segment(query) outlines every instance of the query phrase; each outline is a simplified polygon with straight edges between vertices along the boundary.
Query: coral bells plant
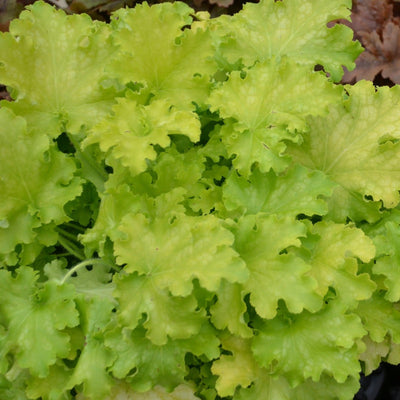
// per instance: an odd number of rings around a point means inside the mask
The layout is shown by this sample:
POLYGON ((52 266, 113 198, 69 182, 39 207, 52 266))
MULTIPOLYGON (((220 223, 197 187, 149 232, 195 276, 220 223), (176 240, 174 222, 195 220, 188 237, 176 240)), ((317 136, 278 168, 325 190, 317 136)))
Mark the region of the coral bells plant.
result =
POLYGON ((180 2, 118 10, 109 24, 92 20, 86 15, 67 15, 40 1, 32 5, 0 37, 0 83, 8 86, 12 100, 0 102, 0 396, 2 400, 220 399, 251 400, 352 399, 359 387, 359 372, 370 373, 382 361, 400 363, 400 195, 400 87, 376 87, 364 80, 351 87, 338 84, 345 68, 351 70, 362 49, 348 26, 328 22, 349 18, 350 0, 263 0, 257 4, 248 4, 238 14, 211 19, 180 2))

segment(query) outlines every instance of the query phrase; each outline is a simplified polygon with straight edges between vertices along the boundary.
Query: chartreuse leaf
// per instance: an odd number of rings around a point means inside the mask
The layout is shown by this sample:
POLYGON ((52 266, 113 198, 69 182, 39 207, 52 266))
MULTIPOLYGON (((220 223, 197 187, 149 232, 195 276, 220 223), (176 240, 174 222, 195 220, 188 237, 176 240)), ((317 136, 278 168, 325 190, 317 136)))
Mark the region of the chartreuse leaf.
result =
POLYGON ((116 301, 113 296, 113 291, 115 287, 111 280, 110 266, 101 260, 99 259, 92 259, 86 260, 76 265, 69 270, 65 268, 65 263, 58 259, 45 265, 43 269, 48 279, 62 283, 67 282, 75 286, 76 295, 86 299, 102 297, 109 299, 111 303, 116 301))
POLYGON ((363 343, 365 344, 366 348, 364 352, 360 355, 360 359, 363 363, 363 372, 368 375, 378 368, 380 364, 385 358, 388 354, 390 350, 390 339, 387 337, 381 342, 378 343, 372 340, 368 335, 363 338, 363 343))
POLYGON ((60 362, 50 367, 48 376, 45 378, 30 377, 28 381, 26 390, 27 396, 31 399, 41 398, 43 400, 67 400, 71 399, 70 391, 66 389, 66 383, 70 377, 72 370, 67 367, 60 362))
POLYGON ((231 63, 241 58, 246 66, 252 66, 256 61, 263 61, 275 56, 289 56, 298 62, 313 67, 318 64, 322 65, 331 76, 334 81, 339 81, 343 74, 343 65, 352 70, 355 66, 354 61, 362 50, 359 43, 353 41, 353 32, 346 26, 338 24, 330 28, 326 27, 328 22, 341 18, 348 19, 350 15, 351 0, 337 0, 326 2, 321 2, 313 0, 298 0, 284 1, 262 0, 258 5, 247 3, 242 11, 231 17, 220 17, 215 24, 221 29, 220 35, 226 34, 228 38, 222 45, 223 53, 231 63))
POLYGON ((392 303, 388 301, 377 291, 370 299, 360 302, 358 306, 357 313, 361 318, 364 326, 372 340, 378 343, 383 341, 388 333, 395 343, 400 343, 400 311, 394 308, 392 303))
POLYGON ((232 72, 228 80, 220 87, 213 91, 210 97, 211 111, 217 111, 225 119, 231 118, 226 129, 221 131, 221 137, 230 155, 235 155, 234 164, 241 174, 248 175, 253 164, 257 162, 261 171, 266 173, 271 167, 280 172, 288 165, 288 161, 282 155, 286 147, 282 140, 287 140, 297 142, 299 138, 295 131, 303 131, 307 128, 306 117, 310 115, 320 115, 326 113, 328 105, 340 101, 340 89, 334 86, 319 72, 309 71, 307 67, 296 64, 292 59, 284 58, 260 62, 246 72, 245 76, 240 72, 232 72))
POLYGON ((113 374, 118 378, 123 378, 126 376, 133 389, 142 392, 150 390, 157 385, 161 385, 169 391, 184 382, 184 378, 187 373, 185 363, 185 355, 189 352, 199 356, 204 355, 209 359, 218 357, 219 353, 219 341, 216 336, 214 330, 208 325, 204 325, 199 334, 187 339, 168 340, 164 345, 156 345, 146 338, 145 330, 141 327, 139 327, 133 331, 116 329, 107 334, 106 339, 107 344, 118 356, 112 367, 113 374))
POLYGON ((250 273, 249 279, 242 284, 246 293, 250 293, 250 301, 260 316, 264 318, 275 318, 279 299, 283 299, 291 312, 299 313, 305 308, 314 312, 322 306, 322 299, 315 291, 317 284, 314 279, 306 275, 311 267, 300 258, 292 254, 286 254, 286 249, 291 246, 300 246, 300 237, 305 235, 306 229, 303 224, 288 217, 272 216, 260 214, 256 216, 246 216, 240 219, 235 230, 235 248, 246 263, 248 269, 250 273))
POLYGON ((230 355, 221 355, 219 359, 213 362, 211 370, 213 374, 218 376, 215 387, 218 393, 221 397, 232 396, 238 386, 247 387, 255 381, 263 372, 261 368, 255 360, 251 350, 251 340, 244 339, 228 334, 224 333, 221 338, 221 342, 224 349, 230 352, 230 355))
POLYGON ((331 302, 317 313, 304 312, 298 315, 290 315, 284 312, 272 320, 266 321, 259 334, 253 338, 252 350, 258 363, 265 368, 271 368, 274 373, 284 375, 293 386, 309 378, 315 381, 320 380, 321 374, 325 372, 331 375, 339 382, 344 383, 350 375, 358 379, 360 366, 358 359, 359 355, 364 350, 358 348, 357 341, 366 334, 360 319, 356 314, 346 314, 340 301, 336 300, 331 302))
POLYGON ((182 29, 186 26, 191 24, 193 10, 183 2, 157 4, 151 7, 146 3, 137 6, 133 9, 120 9, 114 15, 112 24, 113 30, 113 39, 120 49, 120 56, 112 63, 111 72, 125 84, 131 82, 138 83, 144 86, 138 98, 145 104, 150 100, 163 99, 181 109, 189 110, 194 108, 193 103, 204 104, 210 89, 210 77, 216 70, 213 59, 214 51, 208 30, 204 30, 200 27, 192 29, 182 29))
POLYGON ((383 229, 378 235, 373 238, 374 244, 376 245, 378 256, 372 270, 374 274, 380 275, 384 275, 384 284, 387 290, 384 298, 391 302, 395 302, 400 300, 400 272, 398 267, 400 258, 400 230, 398 222, 386 219, 383 229))
POLYGON ((368 273, 358 273, 358 259, 365 263, 370 261, 375 256, 375 248, 370 238, 364 234, 362 230, 348 225, 336 224, 332 222, 323 221, 311 226, 310 227, 310 233, 303 243, 308 252, 303 252, 305 261, 312 267, 307 274, 315 279, 318 284, 315 290, 321 296, 325 296, 330 286, 336 290, 349 307, 356 306, 358 301, 368 299, 376 288, 376 284, 372 281, 368 273))
POLYGON ((230 355, 223 355, 217 360, 213 362, 212 369, 213 374, 217 375, 216 389, 221 397, 233 395, 233 400, 257 400, 261 399, 270 400, 303 400, 314 398, 329 400, 347 400, 352 397, 357 390, 359 385, 358 381, 355 377, 350 377, 343 383, 339 383, 331 377, 325 374, 321 374, 321 379, 316 383, 309 378, 295 387, 291 387, 288 381, 284 376, 273 373, 273 368, 266 369, 259 366, 252 353, 251 348, 251 341, 242 339, 224 333, 221 339, 223 349, 229 351, 230 355))
POLYGON ((226 328, 232 333, 245 338, 251 337, 253 333, 251 329, 247 324, 244 318, 244 314, 247 308, 243 298, 246 293, 242 285, 236 283, 231 284, 223 280, 221 285, 217 292, 218 300, 210 309, 211 317, 211 321, 218 329, 222 330, 226 328))
POLYGON ((122 275, 115 278, 115 282, 116 286, 115 295, 119 302, 119 310, 118 314, 122 325, 133 329, 137 327, 141 319, 143 314, 146 315, 146 321, 143 326, 148 330, 146 336, 154 343, 158 345, 162 345, 166 343, 169 337, 174 339, 181 338, 187 338, 198 333, 202 325, 206 320, 204 310, 197 310, 198 306, 196 299, 193 295, 185 297, 175 297, 171 296, 168 290, 158 287, 151 276, 138 275, 136 274, 122 275))
POLYGON ((80 180, 73 175, 76 169, 74 162, 56 149, 49 141, 46 136, 30 136, 27 132, 26 121, 21 117, 17 117, 9 110, 3 107, 0 111, 0 193, 0 255, 5 256, 13 252, 16 245, 20 243, 25 243, 31 245, 37 243, 54 244, 55 240, 53 223, 59 224, 68 219, 63 208, 65 204, 76 197, 81 192, 80 180), (52 226, 49 231, 47 225, 52 226))
POLYGON ((29 369, 32 374, 42 378, 47 376, 49 372, 49 366, 55 364, 58 358, 65 358, 69 353, 69 335, 62 331, 67 327, 73 327, 79 324, 78 312, 75 307, 73 287, 68 285, 59 285, 53 281, 47 281, 41 288, 37 282, 38 277, 36 272, 28 267, 20 267, 15 278, 9 271, 0 270, 0 311, 6 322, 7 331, 1 351, 1 358, 5 357, 9 351, 15 351, 16 362, 23 368, 29 369))
POLYGON ((0 35, 0 82, 12 88, 12 94, 16 101, 11 103, 4 103, 18 114, 27 118, 35 131, 54 137, 60 134, 66 125, 68 131, 75 132, 83 125, 90 126, 109 110, 110 105, 114 103, 115 91, 103 89, 100 83, 105 76, 104 69, 105 65, 113 54, 114 50, 109 40, 109 30, 106 24, 92 21, 88 15, 68 15, 43 2, 37 2, 21 13, 20 18, 10 23, 10 32, 0 35))
POLYGON ((199 191, 203 186, 199 184, 203 172, 205 168, 203 164, 205 162, 205 158, 195 148, 183 153, 179 153, 174 146, 161 153, 153 169, 157 175, 157 179, 155 185, 158 194, 164 193, 173 190, 174 188, 181 187, 185 188, 188 192, 188 196, 199 191))
POLYGON ((146 159, 154 160, 157 154, 153 146, 158 145, 162 147, 170 146, 170 134, 178 134, 187 135, 194 143, 200 139, 200 122, 195 114, 189 111, 179 111, 164 100, 157 100, 146 106, 138 104, 130 97, 118 99, 118 104, 113 107, 113 114, 96 126, 85 141, 86 144, 99 143, 101 151, 111 153, 114 158, 120 160, 121 164, 129 169, 133 175, 143 172, 147 167, 146 159))
MULTIPOLYGON (((148 391, 142 393, 134 390, 132 388, 128 383, 120 382, 112 388, 110 395, 105 398, 105 400, 131 399, 138 400, 200 400, 195 394, 195 389, 191 385, 184 383, 179 385, 171 391, 166 390, 163 386, 159 385, 148 391)), ((86 400, 87 398, 80 396, 76 400, 86 400)))
POLYGON ((81 351, 75 367, 72 374, 66 383, 66 388, 71 389, 76 386, 83 384, 83 388, 82 393, 92 399, 102 399, 109 393, 115 381, 108 372, 108 369, 113 363, 116 358, 116 354, 104 344, 104 335, 108 326, 113 320, 113 315, 112 311, 115 305, 108 298, 94 297, 88 300, 80 299, 77 300, 81 323, 81 328, 84 334, 84 343, 82 343, 81 351))
POLYGON ((222 278, 230 282, 244 282, 249 275, 243 261, 233 249, 234 235, 222 226, 222 221, 212 215, 207 215, 199 217, 190 217, 182 214, 172 217, 164 214, 153 220, 142 214, 128 214, 122 220, 119 230, 123 233, 124 237, 117 238, 114 243, 114 249, 118 264, 126 264, 124 270, 128 273, 137 272, 146 276, 152 283, 155 289, 169 289, 174 296, 187 296, 193 291, 193 279, 198 279, 201 286, 211 291, 216 291, 219 287, 222 278))
POLYGON ((334 191, 329 203, 330 215, 338 221, 344 221, 348 216, 354 220, 365 220, 373 222, 379 219, 379 200, 388 208, 394 208, 399 203, 400 175, 399 159, 400 149, 398 123, 398 114, 400 110, 400 87, 382 87, 376 89, 371 82, 361 81, 355 85, 347 87, 348 97, 342 105, 332 106, 328 117, 309 119, 310 130, 304 134, 304 141, 299 145, 288 143, 289 153, 295 161, 312 169, 321 170, 331 179, 341 186, 334 191), (374 202, 365 199, 370 196, 374 202))
POLYGON ((255 167, 248 179, 233 172, 226 180, 223 190, 224 205, 229 212, 238 209, 245 214, 256 214, 260 212, 268 214, 274 214, 285 215, 294 217, 300 214, 310 215, 323 215, 327 213, 328 209, 327 204, 323 197, 328 197, 332 192, 334 185, 325 175, 318 171, 311 171, 297 165, 278 175, 272 170, 267 173, 263 173, 255 167))
POLYGON ((29 376, 28 370, 23 370, 16 368, 9 373, 7 377, 0 375, 0 395, 2 400, 28 400, 26 392, 26 381, 29 376))

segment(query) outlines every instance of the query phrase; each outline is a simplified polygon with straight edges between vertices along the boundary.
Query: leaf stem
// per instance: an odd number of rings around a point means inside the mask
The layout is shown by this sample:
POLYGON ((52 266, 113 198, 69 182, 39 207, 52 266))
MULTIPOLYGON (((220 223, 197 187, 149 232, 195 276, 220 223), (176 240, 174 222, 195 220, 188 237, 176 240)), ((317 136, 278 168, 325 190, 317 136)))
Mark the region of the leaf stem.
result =
POLYGON ((100 259, 94 258, 92 259, 85 260, 79 263, 69 270, 62 280, 61 283, 62 285, 67 280, 76 272, 80 269, 82 268, 90 265, 101 264, 108 266, 108 264, 107 264, 100 259))
POLYGON ((77 238, 74 234, 69 232, 65 230, 59 226, 57 226, 56 229, 57 233, 58 232, 64 237, 72 241, 73 242, 77 242, 77 238))
POLYGON ((81 260, 85 260, 85 256, 77 246, 61 234, 60 233, 58 240, 61 245, 62 246, 72 255, 76 257, 77 259, 81 260))
POLYGON ((64 226, 69 227, 72 229, 74 229, 80 233, 85 233, 86 229, 79 224, 80 223, 76 223, 72 221, 71 222, 67 222, 63 224, 64 226))

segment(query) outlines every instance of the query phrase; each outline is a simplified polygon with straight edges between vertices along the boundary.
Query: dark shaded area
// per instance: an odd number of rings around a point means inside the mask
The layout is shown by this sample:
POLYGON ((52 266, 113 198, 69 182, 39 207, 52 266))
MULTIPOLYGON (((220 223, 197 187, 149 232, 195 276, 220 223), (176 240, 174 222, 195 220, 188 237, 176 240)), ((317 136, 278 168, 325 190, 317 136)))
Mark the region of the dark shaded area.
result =
POLYGON ((368 376, 362 376, 360 381, 361 387, 359 391, 354 398, 354 400, 400 400, 400 366, 394 366, 383 362, 378 369, 368 376))

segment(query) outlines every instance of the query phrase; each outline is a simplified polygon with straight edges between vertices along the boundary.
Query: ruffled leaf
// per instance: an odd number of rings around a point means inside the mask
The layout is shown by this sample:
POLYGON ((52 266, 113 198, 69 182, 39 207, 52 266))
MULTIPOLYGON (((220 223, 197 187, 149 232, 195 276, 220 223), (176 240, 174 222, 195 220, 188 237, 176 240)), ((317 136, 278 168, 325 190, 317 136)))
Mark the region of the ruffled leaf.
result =
POLYGON ((321 170, 332 180, 341 186, 334 191, 329 203, 331 216, 342 222, 349 216, 356 221, 365 220, 372 222, 379 219, 380 200, 386 208, 393 208, 399 203, 400 175, 400 149, 398 123, 398 117, 400 109, 400 87, 383 87, 375 89, 371 82, 362 81, 346 88, 349 95, 342 105, 332 107, 329 116, 324 118, 313 118, 309 120, 310 130, 304 136, 304 141, 301 145, 288 144, 290 153, 295 161, 313 169, 321 170))
POLYGON ((75 198, 81 191, 80 180, 74 176, 76 168, 74 162, 56 149, 45 136, 28 136, 25 120, 21 117, 16 117, 9 109, 3 108, 0 111, 0 177, 0 222, 0 254, 6 255, 12 252, 17 244, 22 243, 30 244, 41 241, 46 244, 54 244, 54 228, 53 223, 60 224, 68 219, 64 210, 64 205, 69 201, 75 198), (46 237, 51 238, 46 234, 47 226, 51 226, 53 230, 53 237, 50 243, 46 243, 46 237), (43 236, 39 236, 42 229, 43 236))
POLYGON ((362 50, 359 43, 353 41, 353 31, 344 25, 336 25, 330 28, 327 27, 328 22, 338 19, 348 19, 350 14, 351 0, 337 0, 325 2, 297 0, 283 1, 264 0, 257 4, 246 4, 242 11, 231 17, 220 18, 217 23, 221 30, 221 35, 226 34, 228 38, 222 46, 223 53, 231 63, 241 58, 246 66, 252 65, 257 61, 264 61, 273 57, 288 56, 305 65, 312 68, 316 65, 322 65, 334 81, 339 81, 343 74, 343 65, 352 70, 355 66, 354 61, 362 50))
POLYGON ((72 286, 58 285, 54 282, 46 282, 41 289, 37 283, 38 275, 33 269, 26 267, 20 267, 15 278, 8 271, 0 270, 0 313, 7 323, 7 333, 1 351, 1 358, 5 357, 10 350, 15 348, 19 350, 14 354, 19 365, 30 370, 32 374, 42 378, 47 376, 49 372, 49 366, 55 364, 58 357, 63 358, 69 354, 69 335, 62 331, 67 327, 73 327, 79 324, 78 313, 75 307, 74 298, 74 291, 72 286))
POLYGON ((179 297, 174 297, 165 289, 160 288, 151 276, 147 277, 142 275, 131 274, 116 278, 116 288, 115 295, 119 302, 119 310, 118 314, 121 324, 131 329, 135 329, 139 324, 143 314, 147 317, 144 326, 147 330, 146 336, 154 343, 158 345, 163 345, 167 342, 168 338, 177 339, 187 338, 198 333, 202 325, 205 321, 205 314, 204 310, 197 310, 198 306, 195 296, 179 297), (135 293, 134 297, 131 293, 135 293))
POLYGON ((313 312, 318 310, 322 304, 322 298, 315 293, 316 283, 314 279, 306 275, 311 267, 300 258, 290 254, 285 254, 288 247, 300 245, 300 237, 305 236, 305 226, 298 221, 294 221, 286 217, 260 215, 243 217, 239 222, 235 232, 236 238, 235 247, 245 262, 250 273, 249 279, 243 285, 245 292, 250 294, 250 301, 260 316, 264 318, 274 318, 276 314, 279 300, 284 300, 289 310, 294 313, 299 313, 305 308, 313 312))
POLYGON ((230 155, 236 155, 234 164, 241 174, 248 175, 253 164, 257 162, 262 172, 267 172, 271 167, 278 171, 282 171, 289 162, 282 155, 285 149, 284 140, 297 142, 299 138, 295 131, 306 131, 306 117, 310 115, 321 115, 327 111, 327 106, 340 100, 339 94, 340 89, 330 84, 320 72, 311 72, 303 66, 297 64, 289 59, 285 58, 280 60, 276 59, 256 64, 253 68, 247 70, 245 76, 239 72, 232 72, 228 80, 220 87, 213 91, 210 97, 211 111, 219 111, 220 116, 226 119, 232 118, 227 127, 221 131, 221 137, 230 155))
POLYGON ((118 264, 126 264, 125 271, 129 273, 137 272, 146 275, 158 289, 168 288, 174 296, 187 296, 192 292, 193 286, 192 281, 197 278, 201 286, 211 291, 216 291, 219 287, 222 278, 230 282, 244 282, 247 278, 248 272, 244 264, 232 247, 234 238, 231 232, 223 228, 219 219, 211 215, 199 217, 190 217, 183 215, 174 217, 166 216, 151 221, 142 214, 128 214, 123 219, 119 229, 125 236, 113 242, 118 264))
POLYGON ((82 125, 90 126, 108 112, 109 108, 114 102, 115 90, 102 88, 101 83, 105 76, 104 69, 106 64, 113 55, 114 49, 109 40, 109 29, 104 23, 92 21, 88 15, 68 15, 43 2, 38 1, 21 14, 19 19, 12 22, 10 26, 10 32, 0 35, 0 82, 11 87, 15 102, 3 103, 28 120, 37 132, 45 133, 52 137, 58 136, 65 128, 72 133, 78 132, 82 125))
POLYGON ((157 155, 154 146, 168 147, 171 139, 169 135, 176 134, 187 135, 194 143, 200 139, 200 122, 194 113, 187 111, 179 111, 163 100, 154 101, 149 105, 145 106, 137 104, 134 100, 129 98, 119 99, 118 104, 113 107, 113 114, 95 127, 84 143, 86 144, 99 143, 101 151, 111 153, 114 158, 120 160, 121 164, 126 167, 135 175, 146 170, 147 166, 146 160, 154 160, 157 155))
POLYGON ((120 49, 121 56, 112 63, 111 72, 125 84, 131 82, 138 83, 144 86, 138 96, 144 105, 149 101, 163 99, 180 109, 190 110, 194 108, 193 103, 203 104, 208 95, 210 88, 210 77, 215 71, 215 65, 213 61, 214 51, 208 31, 201 28, 183 29, 186 25, 191 25, 193 10, 182 2, 158 4, 151 7, 146 3, 137 6, 133 9, 120 9, 114 14, 113 29, 113 39, 120 49))
POLYGON ((365 335, 366 331, 363 327, 359 317, 354 314, 346 314, 339 302, 332 302, 318 312, 313 314, 306 311, 299 315, 281 315, 263 325, 259 335, 254 338, 252 348, 256 359, 261 366, 272 369, 274 373, 284 375, 292 385, 298 384, 308 378, 319 381, 323 372, 330 374, 339 382, 344 383, 350 375, 358 379, 360 366, 358 359, 360 351, 357 345, 357 340, 365 335))
POLYGON ((227 179, 223 189, 224 206, 230 211, 238 209, 245 214, 256 214, 260 212, 267 214, 276 214, 290 216, 294 217, 300 214, 311 215, 323 215, 329 211, 324 197, 328 197, 332 192, 334 184, 327 179, 323 174, 318 171, 310 171, 300 166, 295 166, 279 176, 272 171, 265 174, 256 169, 252 173, 248 179, 235 173, 231 174, 227 179))
POLYGON ((184 378, 187 373, 185 365, 185 355, 189 352, 199 356, 203 354, 209 358, 217 357, 219 353, 219 341, 216 337, 212 329, 206 325, 203 328, 200 334, 187 339, 174 340, 170 340, 163 345, 156 345, 146 338, 144 329, 140 327, 132 331, 125 331, 122 333, 118 329, 107 334, 106 342, 109 347, 111 347, 118 356, 116 361, 111 368, 115 377, 122 378, 128 375, 128 380, 133 389, 142 392, 150 390, 157 385, 161 385, 169 391, 184 382, 184 378))

